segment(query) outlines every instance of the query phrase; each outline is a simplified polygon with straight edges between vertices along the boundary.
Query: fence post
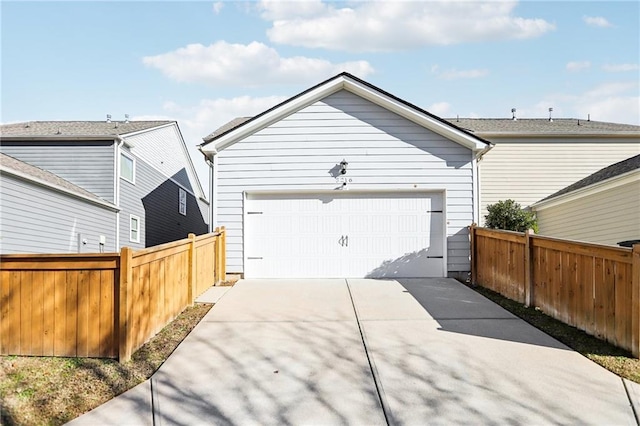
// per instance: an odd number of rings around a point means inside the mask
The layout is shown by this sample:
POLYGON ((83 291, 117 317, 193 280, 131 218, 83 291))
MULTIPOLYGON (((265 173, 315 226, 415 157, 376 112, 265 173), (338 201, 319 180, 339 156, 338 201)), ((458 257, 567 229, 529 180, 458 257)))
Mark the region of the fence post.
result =
POLYGON ((471 279, 471 283, 473 286, 477 285, 477 266, 476 261, 477 263, 476 246, 477 243, 476 238, 476 232, 477 224, 473 222, 470 228, 470 247, 471 279))
POLYGON ((524 306, 529 307, 533 302, 533 293, 532 264, 532 254, 531 239, 532 229, 528 229, 525 233, 524 264, 524 279, 525 301, 524 306))
POLYGON ((223 225, 220 229, 221 234, 220 257, 221 258, 220 263, 220 280, 225 282, 226 278, 226 230, 223 225))
POLYGON ((190 232, 188 235, 189 242, 188 261, 188 287, 187 291, 188 295, 188 301, 189 305, 193 305, 196 291, 196 262, 195 241, 196 235, 190 232))
POLYGON ((640 358, 640 244, 634 244, 632 250, 632 325, 632 353, 636 358, 640 358))
POLYGON ((132 347, 130 333, 131 308, 130 303, 130 297, 132 282, 132 249, 128 247, 122 247, 120 255, 120 270, 118 298, 118 360, 122 363, 130 360, 132 353, 132 347))
POLYGON ((220 232, 220 228, 216 227, 214 231, 215 235, 214 256, 213 263, 214 261, 214 284, 218 284, 220 280, 220 249, 221 241, 220 232))

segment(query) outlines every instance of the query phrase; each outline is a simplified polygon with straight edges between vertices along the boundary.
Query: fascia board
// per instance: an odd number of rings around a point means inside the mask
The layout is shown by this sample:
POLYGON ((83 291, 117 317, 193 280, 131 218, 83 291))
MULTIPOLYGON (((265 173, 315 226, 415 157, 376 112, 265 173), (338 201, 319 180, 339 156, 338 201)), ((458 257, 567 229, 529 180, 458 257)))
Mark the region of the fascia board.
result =
POLYGON ((637 169, 593 184, 545 201, 540 201, 531 205, 531 209, 535 211, 542 210, 582 198, 586 196, 594 195, 600 192, 613 189, 620 186, 638 181, 640 182, 640 169, 637 169))
POLYGON ((206 145, 200 147, 200 150, 206 155, 212 155, 223 150, 234 143, 288 116, 320 99, 330 95, 340 90, 344 87, 344 76, 329 82, 325 85, 321 86, 279 106, 248 123, 222 136, 214 142, 210 148, 206 145))
POLYGON ((353 81, 345 80, 345 89, 374 103, 409 120, 468 148, 475 151, 480 151, 485 149, 488 145, 473 137, 423 114, 416 110, 370 88, 353 81))
POLYGON ((432 118, 366 85, 345 76, 341 76, 329 82, 280 105, 244 125, 223 135, 208 147, 207 144, 200 145, 200 150, 206 155, 213 155, 240 140, 276 122, 314 102, 343 89, 347 90, 382 107, 424 127, 476 152, 484 152, 489 148, 487 144, 448 125, 432 118))

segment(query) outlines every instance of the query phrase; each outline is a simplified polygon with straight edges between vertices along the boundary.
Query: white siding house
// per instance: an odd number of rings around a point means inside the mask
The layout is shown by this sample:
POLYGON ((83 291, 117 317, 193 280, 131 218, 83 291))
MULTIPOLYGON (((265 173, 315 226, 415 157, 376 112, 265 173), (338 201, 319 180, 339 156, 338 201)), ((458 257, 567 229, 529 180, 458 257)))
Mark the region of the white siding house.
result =
POLYGON ((490 144, 347 73, 342 73, 251 119, 236 121, 206 137, 201 149, 213 165, 212 197, 214 208, 214 225, 227 227, 227 270, 251 277, 410 277, 455 275, 469 270, 469 245, 467 228, 477 217, 476 160, 490 148, 490 144))
POLYGON ((610 245, 615 245, 621 241, 640 240, 640 154, 605 168, 535 204, 532 207, 538 218, 540 234, 561 238, 610 245))
POLYGON ((493 143, 494 147, 479 163, 481 224, 487 212, 486 207, 501 200, 512 199, 526 207, 607 166, 640 153, 640 126, 573 119, 493 119, 465 119, 449 119, 450 122, 468 130, 493 143))

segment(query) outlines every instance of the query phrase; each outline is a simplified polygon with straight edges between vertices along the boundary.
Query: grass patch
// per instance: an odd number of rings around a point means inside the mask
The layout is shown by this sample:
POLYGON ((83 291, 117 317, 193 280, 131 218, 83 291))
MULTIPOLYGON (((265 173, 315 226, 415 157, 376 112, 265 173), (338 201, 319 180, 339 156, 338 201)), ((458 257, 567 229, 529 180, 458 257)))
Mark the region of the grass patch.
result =
POLYGON ((155 372, 209 310, 212 304, 197 304, 188 308, 148 342, 135 352, 129 362, 121 364, 112 359, 0 356, 0 425, 61 425, 96 407, 147 379, 155 372))
POLYGON ((640 360, 633 358, 630 352, 612 345, 606 342, 548 316, 537 308, 527 307, 517 302, 507 298, 491 290, 478 286, 469 287, 491 300, 505 309, 546 333, 610 371, 624 378, 640 384, 640 360))

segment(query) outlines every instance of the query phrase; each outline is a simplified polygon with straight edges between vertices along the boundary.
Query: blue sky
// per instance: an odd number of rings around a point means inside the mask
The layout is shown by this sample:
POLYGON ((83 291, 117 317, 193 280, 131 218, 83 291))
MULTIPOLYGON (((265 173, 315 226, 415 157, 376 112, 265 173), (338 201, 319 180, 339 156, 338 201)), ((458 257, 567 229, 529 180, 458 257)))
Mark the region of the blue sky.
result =
POLYGON ((521 118, 547 117, 550 106, 555 117, 590 118, 596 120, 640 124, 640 1, 579 1, 490 1, 322 2, 318 1, 260 2, 175 2, 153 1, 127 2, 21 2, 1 1, 1 100, 0 119, 3 123, 33 120, 103 120, 107 113, 120 120, 128 113, 133 119, 177 119, 204 185, 206 181, 206 166, 195 149, 201 138, 236 116, 253 115, 343 70, 350 72, 391 93, 443 117, 510 117, 512 107, 521 118))

